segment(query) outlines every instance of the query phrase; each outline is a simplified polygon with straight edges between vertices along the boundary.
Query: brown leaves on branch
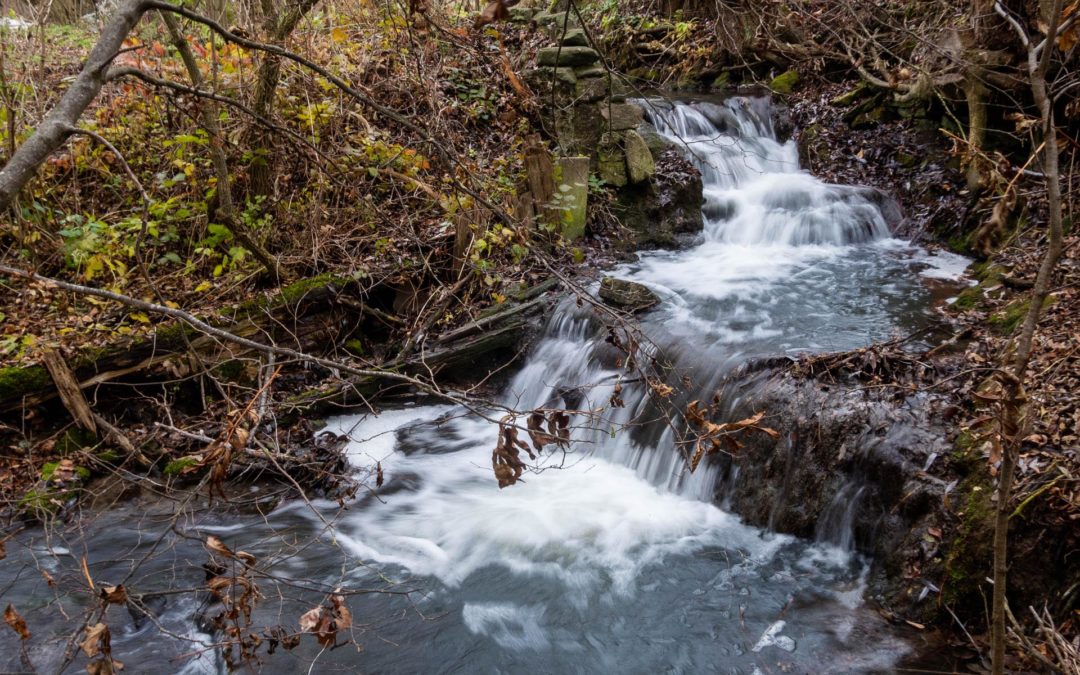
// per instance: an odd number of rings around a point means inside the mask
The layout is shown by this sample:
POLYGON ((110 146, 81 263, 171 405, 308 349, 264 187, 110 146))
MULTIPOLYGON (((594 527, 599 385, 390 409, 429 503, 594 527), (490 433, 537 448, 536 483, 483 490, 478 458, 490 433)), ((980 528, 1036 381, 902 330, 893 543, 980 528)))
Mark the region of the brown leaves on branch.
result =
POLYGON ((250 631, 253 611, 256 604, 262 598, 252 574, 256 558, 245 551, 233 551, 217 537, 212 535, 207 537, 205 545, 212 555, 211 559, 204 567, 207 572, 207 587, 212 596, 221 603, 223 610, 213 618, 214 627, 226 637, 226 645, 220 651, 230 671, 247 664, 257 661, 256 652, 263 639, 250 631), (228 568, 212 556, 217 556, 240 563, 238 570, 232 574, 227 574, 228 568))
POLYGON ((765 434, 775 441, 781 435, 775 430, 760 424, 765 415, 764 410, 750 417, 736 422, 714 423, 708 420, 707 416, 714 414, 718 401, 709 406, 702 407, 700 401, 695 400, 688 404, 686 410, 686 418, 694 429, 697 437, 694 443, 694 451, 689 460, 689 470, 694 472, 704 456, 726 451, 730 454, 736 454, 744 445, 735 435, 745 432, 753 431, 765 434))
POLYGON ((474 21, 473 28, 478 29, 486 25, 511 18, 509 8, 518 4, 519 0, 493 0, 487 4, 474 21))
POLYGON ((537 458, 533 451, 541 452, 546 446, 568 447, 570 414, 563 410, 548 410, 538 409, 530 413, 525 426, 533 447, 519 438, 515 418, 509 414, 501 420, 498 441, 492 455, 492 464, 494 473, 500 488, 515 484, 520 478, 527 466, 520 457, 519 450, 524 450, 532 461, 537 458))
POLYGON ((30 634, 26 622, 10 603, 5 609, 4 616, 5 622, 15 633, 19 635, 20 640, 29 640, 30 634))
POLYGON ((313 608, 301 616, 299 621, 300 629, 304 632, 314 634, 319 644, 323 647, 338 647, 337 638, 338 633, 349 630, 352 625, 352 616, 343 596, 335 594, 330 596, 329 600, 326 604, 313 608))
POLYGON ((107 625, 100 622, 87 628, 86 636, 80 644, 80 648, 91 660, 86 667, 87 672, 93 675, 110 675, 124 669, 124 665, 111 657, 111 634, 107 625))

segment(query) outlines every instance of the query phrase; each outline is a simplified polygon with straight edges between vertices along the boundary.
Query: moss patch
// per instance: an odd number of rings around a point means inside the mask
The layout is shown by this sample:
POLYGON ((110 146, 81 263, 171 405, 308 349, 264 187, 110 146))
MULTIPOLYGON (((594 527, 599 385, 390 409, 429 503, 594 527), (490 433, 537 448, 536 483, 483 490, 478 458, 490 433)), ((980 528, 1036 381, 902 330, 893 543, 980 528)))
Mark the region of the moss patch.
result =
POLYGON ((24 510, 34 513, 54 513, 60 509, 59 497, 61 493, 48 490, 31 489, 26 492, 19 501, 20 510, 24 510))
MULTIPOLYGON (((48 462, 43 465, 41 473, 41 479, 47 481, 52 480, 59 466, 59 462, 48 462)), ((87 480, 91 477, 91 473, 88 468, 80 466, 74 466, 74 477, 78 480, 83 482, 87 480)))
POLYGON ((51 379, 44 366, 30 366, 28 367, 6 367, 0 368, 0 401, 14 400, 26 395, 51 386, 51 379))
POLYGON ((196 465, 201 461, 200 458, 192 456, 185 456, 169 462, 165 467, 163 473, 167 476, 176 476, 188 468, 196 465))
POLYGON ((977 470, 960 485, 955 498, 961 501, 963 508, 959 514, 961 521, 950 543, 946 561, 947 582, 942 590, 944 603, 953 604, 977 601, 979 586, 986 575, 992 555, 993 521, 994 517, 992 496, 993 488, 977 470))
MULTIPOLYGON (((1003 335, 1012 335, 1023 322, 1028 314, 1031 304, 1029 299, 1025 298, 1010 303, 1001 311, 989 317, 987 321, 994 329, 1003 335)), ((1054 303, 1054 296, 1048 296, 1043 304, 1043 311, 1054 303)))
POLYGON ((790 94, 798 84, 800 80, 800 76, 798 72, 793 70, 789 70, 776 77, 770 82, 769 87, 775 92, 781 94, 790 94))

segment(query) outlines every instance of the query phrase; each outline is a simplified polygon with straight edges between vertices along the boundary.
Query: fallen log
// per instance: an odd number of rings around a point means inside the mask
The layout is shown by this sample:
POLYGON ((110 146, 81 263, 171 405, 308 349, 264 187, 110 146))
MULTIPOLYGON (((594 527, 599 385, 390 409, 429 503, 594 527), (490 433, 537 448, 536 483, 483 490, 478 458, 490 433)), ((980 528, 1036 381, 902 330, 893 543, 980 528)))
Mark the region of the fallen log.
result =
MULTIPOLYGON (((66 388, 78 392, 125 377, 144 373, 150 382, 162 379, 155 374, 167 364, 174 373, 179 365, 188 372, 215 368, 258 352, 258 344, 284 346, 302 353, 323 354, 337 346, 367 317, 386 326, 388 313, 368 305, 353 279, 324 276, 298 282, 267 298, 263 298, 240 307, 228 317, 220 316, 205 321, 249 342, 226 341, 181 322, 163 325, 152 335, 137 342, 96 349, 93 354, 69 358, 74 376, 66 388)), ((388 375, 354 375, 289 399, 287 407, 293 410, 317 408, 321 405, 352 405, 401 380, 392 373, 431 375, 441 371, 469 365, 493 351, 511 348, 521 340, 530 321, 543 310, 548 293, 558 284, 551 279, 517 295, 521 299, 471 323, 428 340, 404 361, 377 365, 388 375)), ((44 364, 25 367, 0 369, 0 415, 44 404, 62 392, 44 364)))

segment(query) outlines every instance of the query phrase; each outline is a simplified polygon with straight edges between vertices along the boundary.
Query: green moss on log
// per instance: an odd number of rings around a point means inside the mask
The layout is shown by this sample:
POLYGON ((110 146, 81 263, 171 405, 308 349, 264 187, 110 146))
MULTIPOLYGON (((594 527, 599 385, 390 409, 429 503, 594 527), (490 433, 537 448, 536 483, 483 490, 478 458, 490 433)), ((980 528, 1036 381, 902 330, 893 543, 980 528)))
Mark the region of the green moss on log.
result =
POLYGON ((6 367, 0 368, 0 401, 11 401, 46 388, 51 387, 51 379, 44 366, 29 366, 25 367, 6 367))

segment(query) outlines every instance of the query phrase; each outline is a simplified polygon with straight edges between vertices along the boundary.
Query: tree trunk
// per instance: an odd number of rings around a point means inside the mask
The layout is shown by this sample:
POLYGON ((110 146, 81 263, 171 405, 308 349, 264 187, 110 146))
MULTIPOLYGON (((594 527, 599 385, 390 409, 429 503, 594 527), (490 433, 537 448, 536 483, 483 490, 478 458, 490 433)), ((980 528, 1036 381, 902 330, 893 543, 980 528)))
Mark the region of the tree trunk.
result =
MULTIPOLYGON (((268 147, 270 138, 263 128, 253 124, 248 135, 252 146, 253 156, 249 174, 248 194, 251 199, 260 196, 266 197, 272 193, 273 177, 268 147)), ((264 54, 258 69, 253 104, 253 109, 259 116, 267 118, 272 115, 276 94, 281 72, 280 58, 271 54, 264 54)), ((284 42, 307 13, 317 4, 318 0, 302 0, 294 7, 283 14, 271 13, 271 4, 264 2, 263 7, 267 14, 267 29, 270 36, 269 41, 274 44, 279 44, 284 42)))
POLYGON ((1047 38, 1042 53, 1037 55, 1033 47, 1029 47, 1030 84, 1035 102, 1040 111, 1044 141, 1043 167, 1047 188, 1048 244, 1031 293, 1029 308, 1016 343, 1015 355, 1007 368, 1002 425, 1003 455, 998 483, 994 538, 992 633, 992 675, 1004 675, 1007 567, 1007 546, 1011 491, 1022 438, 1024 434, 1021 406, 1025 403, 1023 385, 1033 346, 1034 336, 1043 306, 1051 291, 1054 272, 1063 248, 1063 236, 1059 154, 1052 102, 1047 87, 1046 75, 1055 45, 1063 0, 1054 0, 1048 23, 1047 38))
POLYGON ((20 146, 0 171, 0 212, 6 211, 19 192, 34 175, 41 164, 67 140, 82 114, 97 95, 107 80, 107 70, 128 35, 147 9, 143 0, 130 0, 113 14, 79 74, 57 104, 48 114, 29 139, 20 146))
MULTIPOLYGON (((217 216, 233 233, 237 240, 256 257, 277 284, 281 282, 281 272, 276 258, 264 247, 238 218, 233 198, 230 172, 224 150, 218 108, 213 100, 203 99, 200 106, 201 121, 210 138, 209 147, 217 181, 216 193, 218 200, 217 216)), ((174 16, 167 12, 161 12, 161 16, 184 63, 194 88, 201 89, 204 82, 190 46, 182 33, 174 16)))

